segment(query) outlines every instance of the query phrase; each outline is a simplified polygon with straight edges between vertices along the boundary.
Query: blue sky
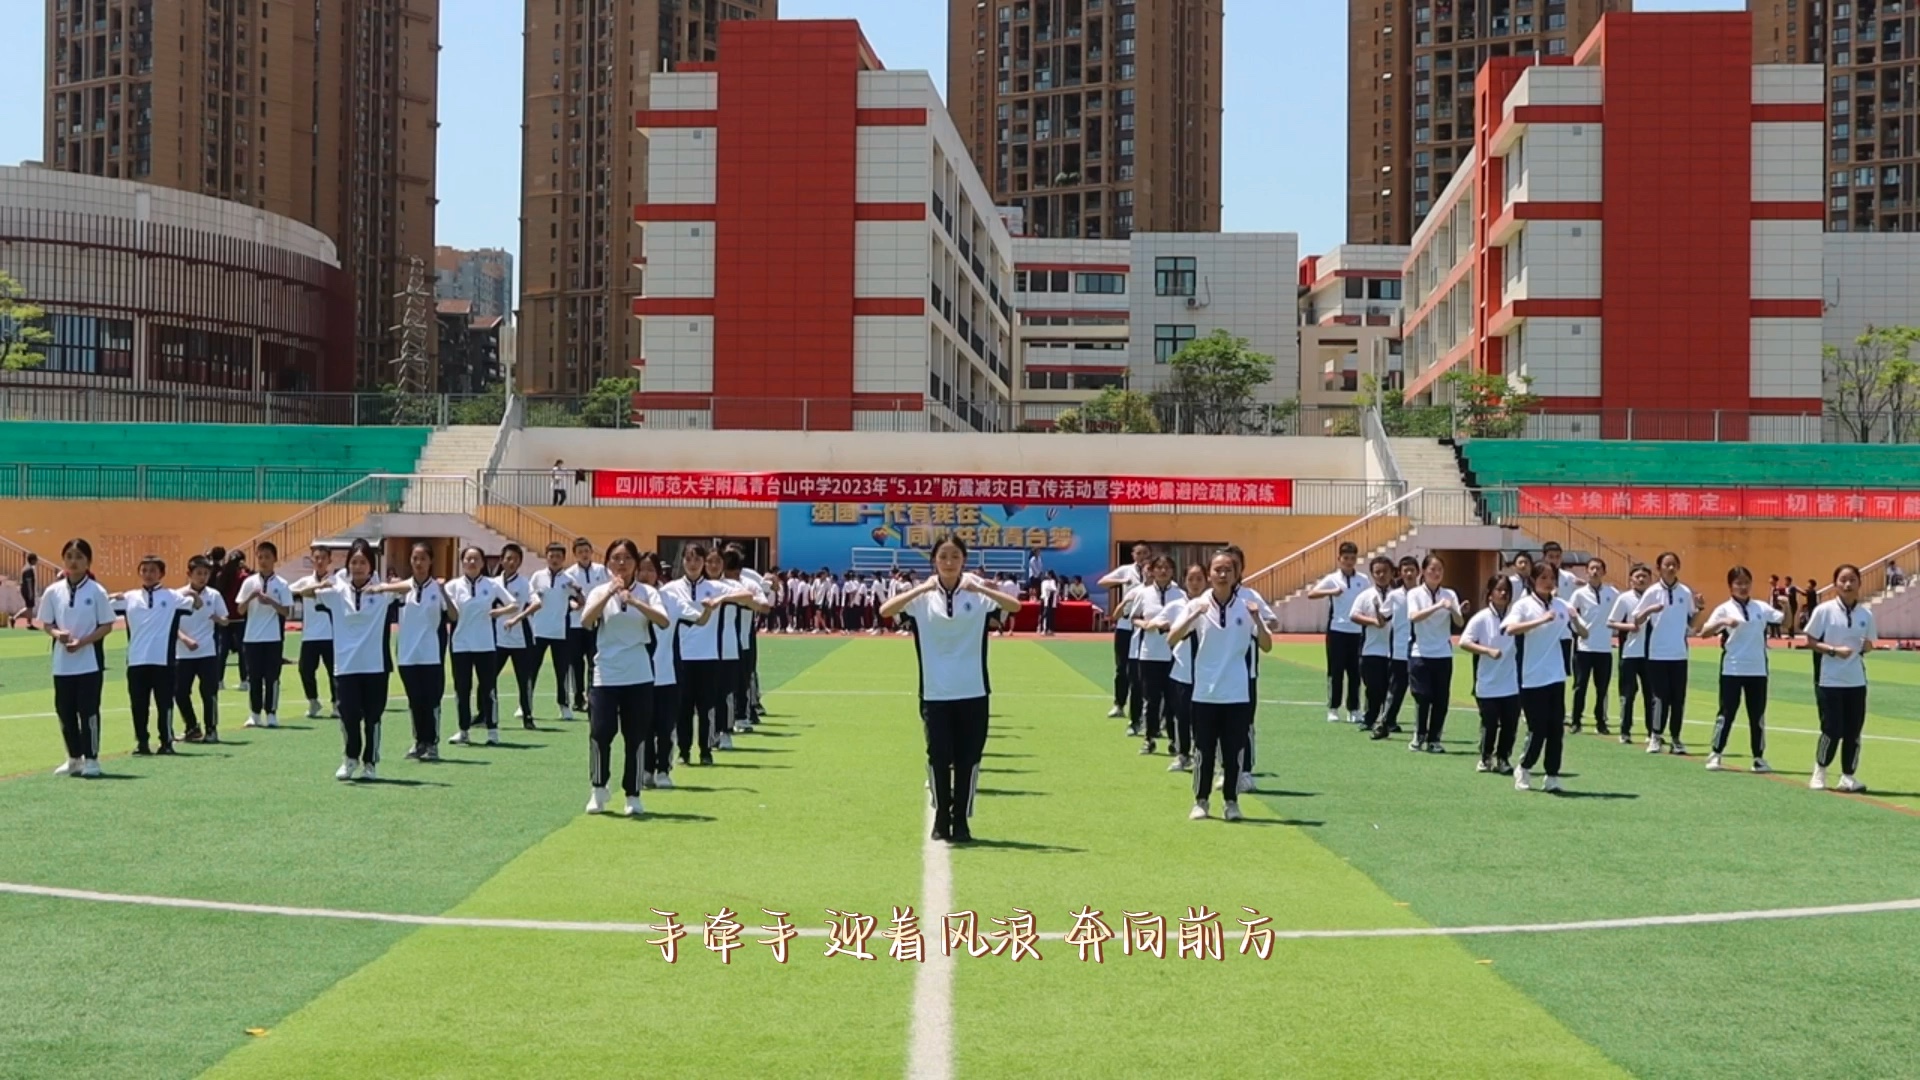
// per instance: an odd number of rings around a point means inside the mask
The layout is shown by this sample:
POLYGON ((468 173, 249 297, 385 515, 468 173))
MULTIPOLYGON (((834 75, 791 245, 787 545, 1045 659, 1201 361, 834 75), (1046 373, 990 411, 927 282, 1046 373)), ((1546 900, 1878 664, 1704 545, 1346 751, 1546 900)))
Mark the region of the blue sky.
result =
MULTIPOLYGON (((1303 254, 1322 251, 1343 240, 1345 209, 1344 139, 1346 3, 1341 0, 1227 0, 1225 98, 1224 227, 1233 231, 1298 231, 1303 254)), ((517 239, 522 0, 442 0, 438 242, 461 247, 515 246, 517 239)), ((856 18, 889 68, 930 70, 944 91, 946 0, 781 0, 781 15, 790 18, 856 18)), ((42 51, 38 47, 0 69, 0 163, 37 159, 42 151, 42 51)), ((0 0, 0 9, 23 36, 39 24, 46 5, 38 0, 0 0)), ((1738 10, 1742 0, 1638 0, 1637 10, 1738 10)))

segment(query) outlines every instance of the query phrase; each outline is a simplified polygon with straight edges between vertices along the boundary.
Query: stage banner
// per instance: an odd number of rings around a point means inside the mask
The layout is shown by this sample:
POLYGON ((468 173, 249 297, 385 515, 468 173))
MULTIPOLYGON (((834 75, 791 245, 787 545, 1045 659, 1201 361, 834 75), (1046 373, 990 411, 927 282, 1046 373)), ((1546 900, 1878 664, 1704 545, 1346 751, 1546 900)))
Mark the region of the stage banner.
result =
POLYGON ((1188 478, 887 474, 863 473, 736 473, 697 471, 594 470, 593 495, 598 500, 693 498, 772 503, 803 502, 826 499, 958 504, 998 501, 1066 506, 1219 505, 1285 509, 1293 504, 1293 481, 1279 478, 1229 480, 1188 478))
POLYGON ((1808 489, 1617 487, 1578 486, 1527 486, 1520 489, 1521 512, 1546 511, 1571 516, 1661 518, 1743 518, 1795 520, 1858 519, 1882 521, 1920 521, 1920 492, 1864 489, 1813 490, 1808 489))
POLYGON ((969 546, 969 567, 995 574, 1011 574, 1024 581, 1027 556, 1039 548, 1045 569, 1055 572, 1065 582, 1079 575, 1095 593, 1094 582, 1111 568, 1109 517, 1103 508, 1035 504, 813 501, 781 504, 778 519, 777 562, 782 568, 815 571, 882 573, 901 567, 924 575, 930 568, 930 549, 936 537, 951 530, 969 546))

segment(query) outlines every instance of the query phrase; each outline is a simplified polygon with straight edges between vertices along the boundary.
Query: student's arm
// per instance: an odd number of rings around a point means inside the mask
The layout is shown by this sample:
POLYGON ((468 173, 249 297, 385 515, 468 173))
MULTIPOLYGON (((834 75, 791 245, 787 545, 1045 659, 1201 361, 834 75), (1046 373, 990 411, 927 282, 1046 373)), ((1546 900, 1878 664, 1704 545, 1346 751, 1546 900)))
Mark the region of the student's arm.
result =
POLYGON ((1327 599, 1338 595, 1344 590, 1341 585, 1329 583, 1323 579, 1309 590, 1305 596, 1309 599, 1327 599))
POLYGON ((602 620, 605 610, 614 599, 624 595, 624 590, 612 585, 597 587, 590 596, 581 614, 582 629, 594 630, 602 620))
POLYGON ((328 587, 328 581, 315 577, 303 579, 300 584, 290 586, 290 592, 295 598, 302 599, 313 598, 328 587))
POLYGON ((1131 586, 1132 582, 1126 573, 1126 567, 1122 567, 1111 572, 1100 579, 1097 583, 1100 587, 1111 588, 1125 588, 1131 586))
POLYGON ((722 599, 722 603, 731 603, 745 607, 758 614, 767 614, 773 609, 760 595, 758 591, 749 586, 732 592, 722 599))
POLYGON ((1417 610, 1411 610, 1411 593, 1409 593, 1410 621, 1415 623, 1423 622, 1430 617, 1442 611, 1453 609, 1457 613, 1457 607, 1449 600, 1437 594, 1430 594, 1435 601, 1431 606, 1417 610))
POLYGON ((1259 650, 1264 653, 1271 652, 1273 645, 1272 634, 1261 615, 1260 605, 1253 601, 1247 601, 1246 607, 1252 617, 1256 644, 1259 650))
MULTIPOLYGON (((1349 620, 1360 625, 1377 628, 1385 626, 1387 621, 1382 616, 1372 613, 1376 609, 1376 605, 1370 601, 1368 596, 1363 595, 1355 604, 1348 616, 1349 620), (1367 611, 1362 610, 1363 604, 1367 607, 1367 611)), ((1255 605, 1256 614, 1259 608, 1255 605)), ((1265 622, 1257 617, 1257 621, 1265 622)))
POLYGON ((931 577, 909 589, 898 593, 881 606, 880 615, 884 618, 892 618, 903 612, 913 601, 937 587, 937 579, 931 577))
POLYGON ((1551 608, 1547 608, 1538 618, 1523 621, 1519 619, 1517 610, 1511 609, 1502 624, 1502 631, 1510 635, 1519 635, 1550 624, 1556 620, 1556 616, 1551 608))
POLYGON ((1747 621, 1736 609, 1724 607, 1715 610, 1700 628, 1700 635, 1710 636, 1725 630, 1731 630, 1747 621))
MULTIPOLYGON (((1493 660, 1498 660, 1503 652, 1497 647, 1482 643, 1476 636, 1474 627, 1469 627, 1468 632, 1460 637, 1459 642, 1460 647, 1467 652, 1493 660)), ((1475 624, 1476 626, 1485 624, 1475 624)))
POLYGON ((1004 613, 1015 614, 1019 612, 1021 604, 1018 599, 996 588, 974 575, 964 575, 962 581, 962 588, 972 591, 990 600, 1004 613))
POLYGON ((1185 614, 1168 634, 1168 647, 1177 646, 1191 634, 1198 621, 1212 611, 1215 601, 1210 590, 1188 604, 1185 614))

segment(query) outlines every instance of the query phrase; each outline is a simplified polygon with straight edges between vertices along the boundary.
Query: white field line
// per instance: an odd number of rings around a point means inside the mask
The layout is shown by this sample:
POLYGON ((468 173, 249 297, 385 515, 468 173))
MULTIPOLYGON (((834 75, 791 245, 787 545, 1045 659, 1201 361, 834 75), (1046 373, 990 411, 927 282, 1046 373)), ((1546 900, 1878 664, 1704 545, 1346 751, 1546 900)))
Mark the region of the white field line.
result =
MULTIPOLYGON (((1579 932, 1723 924, 1920 911, 1920 898, 1833 905, 1534 923, 1307 930, 1274 930, 1275 939, 1285 940, 1448 937, 1579 932)), ((657 927, 642 923, 459 917, 419 915, 241 903, 174 897, 112 893, 0 881, 0 894, 100 903, 286 917, 327 919, 446 928, 635 934, 659 934, 657 927)), ((800 928, 801 937, 825 938, 829 933, 823 928, 800 928)), ((1044 941, 1064 941, 1064 932, 1048 932, 1038 935, 1044 941)), ((940 911, 951 903, 929 907, 928 911, 940 911)), ((937 898, 929 892, 929 905, 937 898)), ((934 964, 930 954, 925 966, 934 964)))
MULTIPOLYGON (((953 1001, 954 961, 943 949, 928 948, 915 976, 906 1075, 909 1080, 950 1080, 953 1074, 953 1001)), ((922 912, 944 914, 952 910, 952 880, 950 852, 947 843, 930 838, 935 811, 930 805, 925 819, 929 837, 923 842, 922 912)))

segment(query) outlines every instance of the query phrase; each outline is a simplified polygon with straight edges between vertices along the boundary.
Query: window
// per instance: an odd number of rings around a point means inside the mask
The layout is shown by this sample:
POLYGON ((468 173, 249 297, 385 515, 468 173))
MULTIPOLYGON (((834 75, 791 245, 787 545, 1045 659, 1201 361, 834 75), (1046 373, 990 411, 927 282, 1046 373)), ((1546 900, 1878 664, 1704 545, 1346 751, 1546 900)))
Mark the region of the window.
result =
POLYGON ((1158 257, 1155 261, 1155 292, 1157 296, 1177 296, 1190 297, 1195 295, 1197 272, 1196 259, 1188 257, 1158 257))
POLYGON ((1157 324, 1155 328, 1154 350, 1155 364, 1168 364, 1171 359, 1185 344, 1194 340, 1197 335, 1195 326, 1186 324, 1157 324))
POLYGON ((1125 275, 1114 273, 1083 273, 1076 275, 1076 292, 1083 294, 1123 294, 1125 290, 1125 275))

